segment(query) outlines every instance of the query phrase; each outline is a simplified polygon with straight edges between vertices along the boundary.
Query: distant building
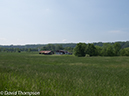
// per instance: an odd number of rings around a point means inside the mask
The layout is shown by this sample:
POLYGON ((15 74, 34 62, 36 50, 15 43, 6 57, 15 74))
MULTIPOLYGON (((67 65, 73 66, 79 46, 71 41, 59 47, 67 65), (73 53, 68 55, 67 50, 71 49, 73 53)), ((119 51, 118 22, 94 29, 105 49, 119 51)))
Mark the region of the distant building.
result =
POLYGON ((40 51, 39 54, 50 55, 54 54, 54 52, 52 51, 40 51))
POLYGON ((57 49, 56 54, 66 54, 71 55, 73 54, 69 52, 64 50, 58 50, 57 49))

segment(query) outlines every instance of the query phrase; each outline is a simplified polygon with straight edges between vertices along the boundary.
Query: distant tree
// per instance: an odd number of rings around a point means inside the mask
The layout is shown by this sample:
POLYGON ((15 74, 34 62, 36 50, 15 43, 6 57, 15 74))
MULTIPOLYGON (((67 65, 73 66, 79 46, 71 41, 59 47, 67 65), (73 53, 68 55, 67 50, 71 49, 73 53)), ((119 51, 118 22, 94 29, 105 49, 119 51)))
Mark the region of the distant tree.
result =
POLYGON ((5 50, 7 49, 3 48, 3 52, 7 51, 5 50))
POLYGON ((91 56, 96 56, 97 55, 96 52, 96 47, 92 44, 88 44, 85 49, 85 54, 89 54, 91 56))
POLYGON ((121 48, 121 45, 117 42, 113 44, 114 51, 114 55, 117 56, 119 55, 119 52, 121 48))
POLYGON ((123 49, 124 48, 125 48, 129 47, 129 41, 125 41, 127 42, 120 42, 120 43, 123 49))
POLYGON ((15 49, 17 50, 15 51, 20 52, 20 49, 18 48, 15 49))
POLYGON ((28 48, 28 52, 31 52, 32 51, 31 48, 28 48))
POLYGON ((47 47, 44 46, 40 49, 43 50, 47 50, 47 47))
POLYGON ((97 42, 99 43, 92 43, 96 46, 98 46, 102 47, 103 45, 103 43, 101 42, 97 42))
POLYGON ((63 50, 64 49, 62 45, 60 44, 59 44, 55 46, 55 50, 63 50))
POLYGON ((55 51, 55 46, 53 44, 49 44, 45 47, 49 50, 55 51))
POLYGON ((102 47, 98 46, 94 46, 96 47, 96 55, 101 56, 102 56, 102 47))
POLYGON ((9 48, 6 48, 6 52, 9 52, 9 48))
POLYGON ((108 57, 109 56, 114 56, 113 47, 111 44, 108 44, 106 51, 108 57))
POLYGON ((112 45, 108 43, 104 43, 102 49, 102 53, 101 51, 102 55, 103 56, 114 56, 113 47, 112 45))
POLYGON ((73 48, 71 47, 65 47, 64 50, 66 50, 70 52, 73 52, 73 48))
POLYGON ((0 49, 0 53, 2 51, 1 47, 0 49))
POLYGON ((125 49, 121 49, 120 52, 120 56, 125 56, 125 49))
POLYGON ((12 50, 15 52, 18 50, 15 48, 12 50))
POLYGON ((121 49, 120 54, 122 56, 129 56, 129 47, 123 49, 121 49))
POLYGON ((74 55, 80 57, 84 57, 85 56, 85 52, 86 44, 84 43, 78 43, 74 49, 74 55))

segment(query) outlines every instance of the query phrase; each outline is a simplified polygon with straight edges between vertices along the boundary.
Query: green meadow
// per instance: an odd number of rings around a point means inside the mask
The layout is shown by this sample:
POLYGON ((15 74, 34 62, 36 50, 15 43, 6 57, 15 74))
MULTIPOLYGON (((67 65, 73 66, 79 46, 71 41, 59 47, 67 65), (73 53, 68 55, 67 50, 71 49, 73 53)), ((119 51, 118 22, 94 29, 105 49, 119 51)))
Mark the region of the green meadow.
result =
POLYGON ((36 53, 0 53, 0 92, 4 91, 13 92, 19 91, 26 92, 40 92, 40 96, 129 96, 129 57, 77 57, 70 55, 44 55, 36 53))

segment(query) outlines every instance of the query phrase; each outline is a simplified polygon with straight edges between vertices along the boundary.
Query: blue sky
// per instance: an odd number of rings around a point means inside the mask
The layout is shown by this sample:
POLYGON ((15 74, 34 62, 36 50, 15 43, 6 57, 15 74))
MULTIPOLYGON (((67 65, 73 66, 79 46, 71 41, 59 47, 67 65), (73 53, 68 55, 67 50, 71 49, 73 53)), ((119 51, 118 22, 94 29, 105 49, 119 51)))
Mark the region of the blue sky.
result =
POLYGON ((88 43, 97 42, 108 42, 125 41, 129 41, 129 0, 0 0, 0 45, 11 45, 11 44, 15 45, 36 44, 58 43, 73 43, 84 42, 88 43))

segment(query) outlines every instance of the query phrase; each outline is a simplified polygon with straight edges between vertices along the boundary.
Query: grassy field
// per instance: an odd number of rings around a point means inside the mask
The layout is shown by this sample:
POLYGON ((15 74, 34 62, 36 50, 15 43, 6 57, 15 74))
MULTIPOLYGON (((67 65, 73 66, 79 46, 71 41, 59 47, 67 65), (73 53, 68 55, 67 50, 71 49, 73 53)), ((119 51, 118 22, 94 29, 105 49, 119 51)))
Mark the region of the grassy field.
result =
POLYGON ((1 94, 6 91, 11 92, 21 91, 24 92, 40 92, 40 96, 129 96, 129 57, 80 57, 70 56, 62 55, 64 56, 56 55, 48 55, 46 56, 41 54, 35 53, 0 53, 0 90, 1 94))

